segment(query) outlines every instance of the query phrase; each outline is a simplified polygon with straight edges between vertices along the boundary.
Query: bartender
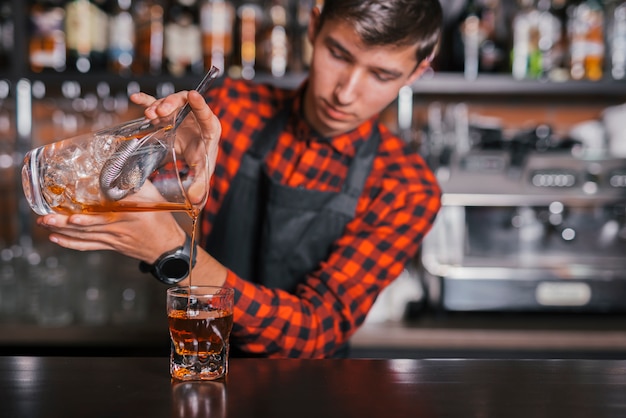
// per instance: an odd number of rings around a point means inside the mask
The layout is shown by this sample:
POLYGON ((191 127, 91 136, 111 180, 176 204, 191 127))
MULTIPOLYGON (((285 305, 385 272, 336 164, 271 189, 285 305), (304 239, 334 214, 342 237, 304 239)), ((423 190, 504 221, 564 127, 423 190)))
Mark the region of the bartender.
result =
POLYGON ((379 113, 395 100, 401 87, 413 84, 429 67, 440 38, 442 11, 438 0, 326 0, 322 9, 312 8, 307 35, 314 49, 308 78, 294 91, 226 77, 203 98, 196 91, 179 92, 158 100, 139 92, 130 98, 144 107, 147 118, 167 115, 188 100, 211 148, 213 175, 209 200, 201 216, 201 240, 195 260, 190 260, 190 239, 170 212, 45 215, 37 223, 51 231, 50 241, 74 250, 113 250, 141 261, 142 269, 168 285, 189 283, 187 266, 193 265, 193 284, 225 286, 236 289, 231 351, 246 356, 322 358, 345 355, 346 343, 364 321, 378 294, 398 276, 413 257, 440 209, 440 190, 435 178, 421 157, 379 122, 379 113))

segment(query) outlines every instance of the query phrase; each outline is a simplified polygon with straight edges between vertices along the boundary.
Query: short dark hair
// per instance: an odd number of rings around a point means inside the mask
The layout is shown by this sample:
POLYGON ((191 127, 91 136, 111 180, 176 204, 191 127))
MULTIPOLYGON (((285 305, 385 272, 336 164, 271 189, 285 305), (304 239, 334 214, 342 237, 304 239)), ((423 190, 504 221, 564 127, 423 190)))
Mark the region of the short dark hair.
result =
POLYGON ((421 63, 425 59, 432 59, 438 44, 442 29, 443 14, 439 0, 324 0, 320 20, 322 26, 326 20, 341 19, 351 23, 365 44, 370 45, 417 45, 417 64, 421 63))

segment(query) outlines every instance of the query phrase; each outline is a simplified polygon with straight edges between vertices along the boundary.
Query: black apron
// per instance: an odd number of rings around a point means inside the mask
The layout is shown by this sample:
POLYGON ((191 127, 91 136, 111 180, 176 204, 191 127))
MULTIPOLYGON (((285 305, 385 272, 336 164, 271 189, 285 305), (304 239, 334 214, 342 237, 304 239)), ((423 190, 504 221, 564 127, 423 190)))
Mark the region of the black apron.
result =
POLYGON ((243 279, 272 288, 278 288, 293 293, 298 284, 304 282, 306 275, 314 272, 330 253, 333 242, 342 235, 346 225, 354 218, 357 202, 362 192, 380 141, 380 134, 376 126, 371 137, 360 146, 348 170, 346 180, 340 192, 316 191, 282 185, 269 177, 263 167, 265 156, 275 145, 288 120, 291 107, 290 101, 279 113, 268 121, 265 127, 254 136, 252 145, 243 157, 241 166, 234 178, 213 223, 213 227, 206 241, 206 250, 216 259, 243 279))

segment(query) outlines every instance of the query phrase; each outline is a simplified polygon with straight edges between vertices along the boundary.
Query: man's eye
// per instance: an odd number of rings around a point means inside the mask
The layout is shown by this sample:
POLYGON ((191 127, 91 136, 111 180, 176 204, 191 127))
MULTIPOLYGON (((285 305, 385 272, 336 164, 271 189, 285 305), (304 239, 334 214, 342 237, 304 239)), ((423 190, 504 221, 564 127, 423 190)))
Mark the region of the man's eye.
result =
POLYGON ((337 51, 333 49, 330 49, 330 53, 332 57, 341 60, 345 61, 348 59, 339 51, 337 51))
POLYGON ((389 76, 388 74, 374 73, 374 77, 379 81, 384 82, 388 82, 393 80, 393 77, 389 76))

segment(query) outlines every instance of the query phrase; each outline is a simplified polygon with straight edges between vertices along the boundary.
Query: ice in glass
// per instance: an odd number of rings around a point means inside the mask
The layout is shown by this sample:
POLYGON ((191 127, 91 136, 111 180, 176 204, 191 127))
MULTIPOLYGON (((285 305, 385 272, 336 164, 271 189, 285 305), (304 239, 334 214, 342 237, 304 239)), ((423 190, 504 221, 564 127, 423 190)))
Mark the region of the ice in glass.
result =
POLYGON ((174 287, 167 290, 167 312, 171 342, 170 371, 172 378, 179 380, 214 380, 227 375, 229 348, 229 339, 232 328, 233 316, 234 290, 229 288, 206 286, 193 286, 189 287, 174 287))
MULTIPOLYGON (((201 210, 208 196, 209 180, 209 156, 208 145, 202 136, 197 121, 187 105, 167 117, 151 120, 144 118, 136 119, 114 127, 58 141, 29 151, 25 156, 22 171, 22 183, 26 199, 35 213, 42 215, 53 213, 79 213, 125 211, 149 211, 158 210, 191 212, 201 210)), ((196 90, 204 93, 219 72, 214 66, 207 74, 196 90)))

